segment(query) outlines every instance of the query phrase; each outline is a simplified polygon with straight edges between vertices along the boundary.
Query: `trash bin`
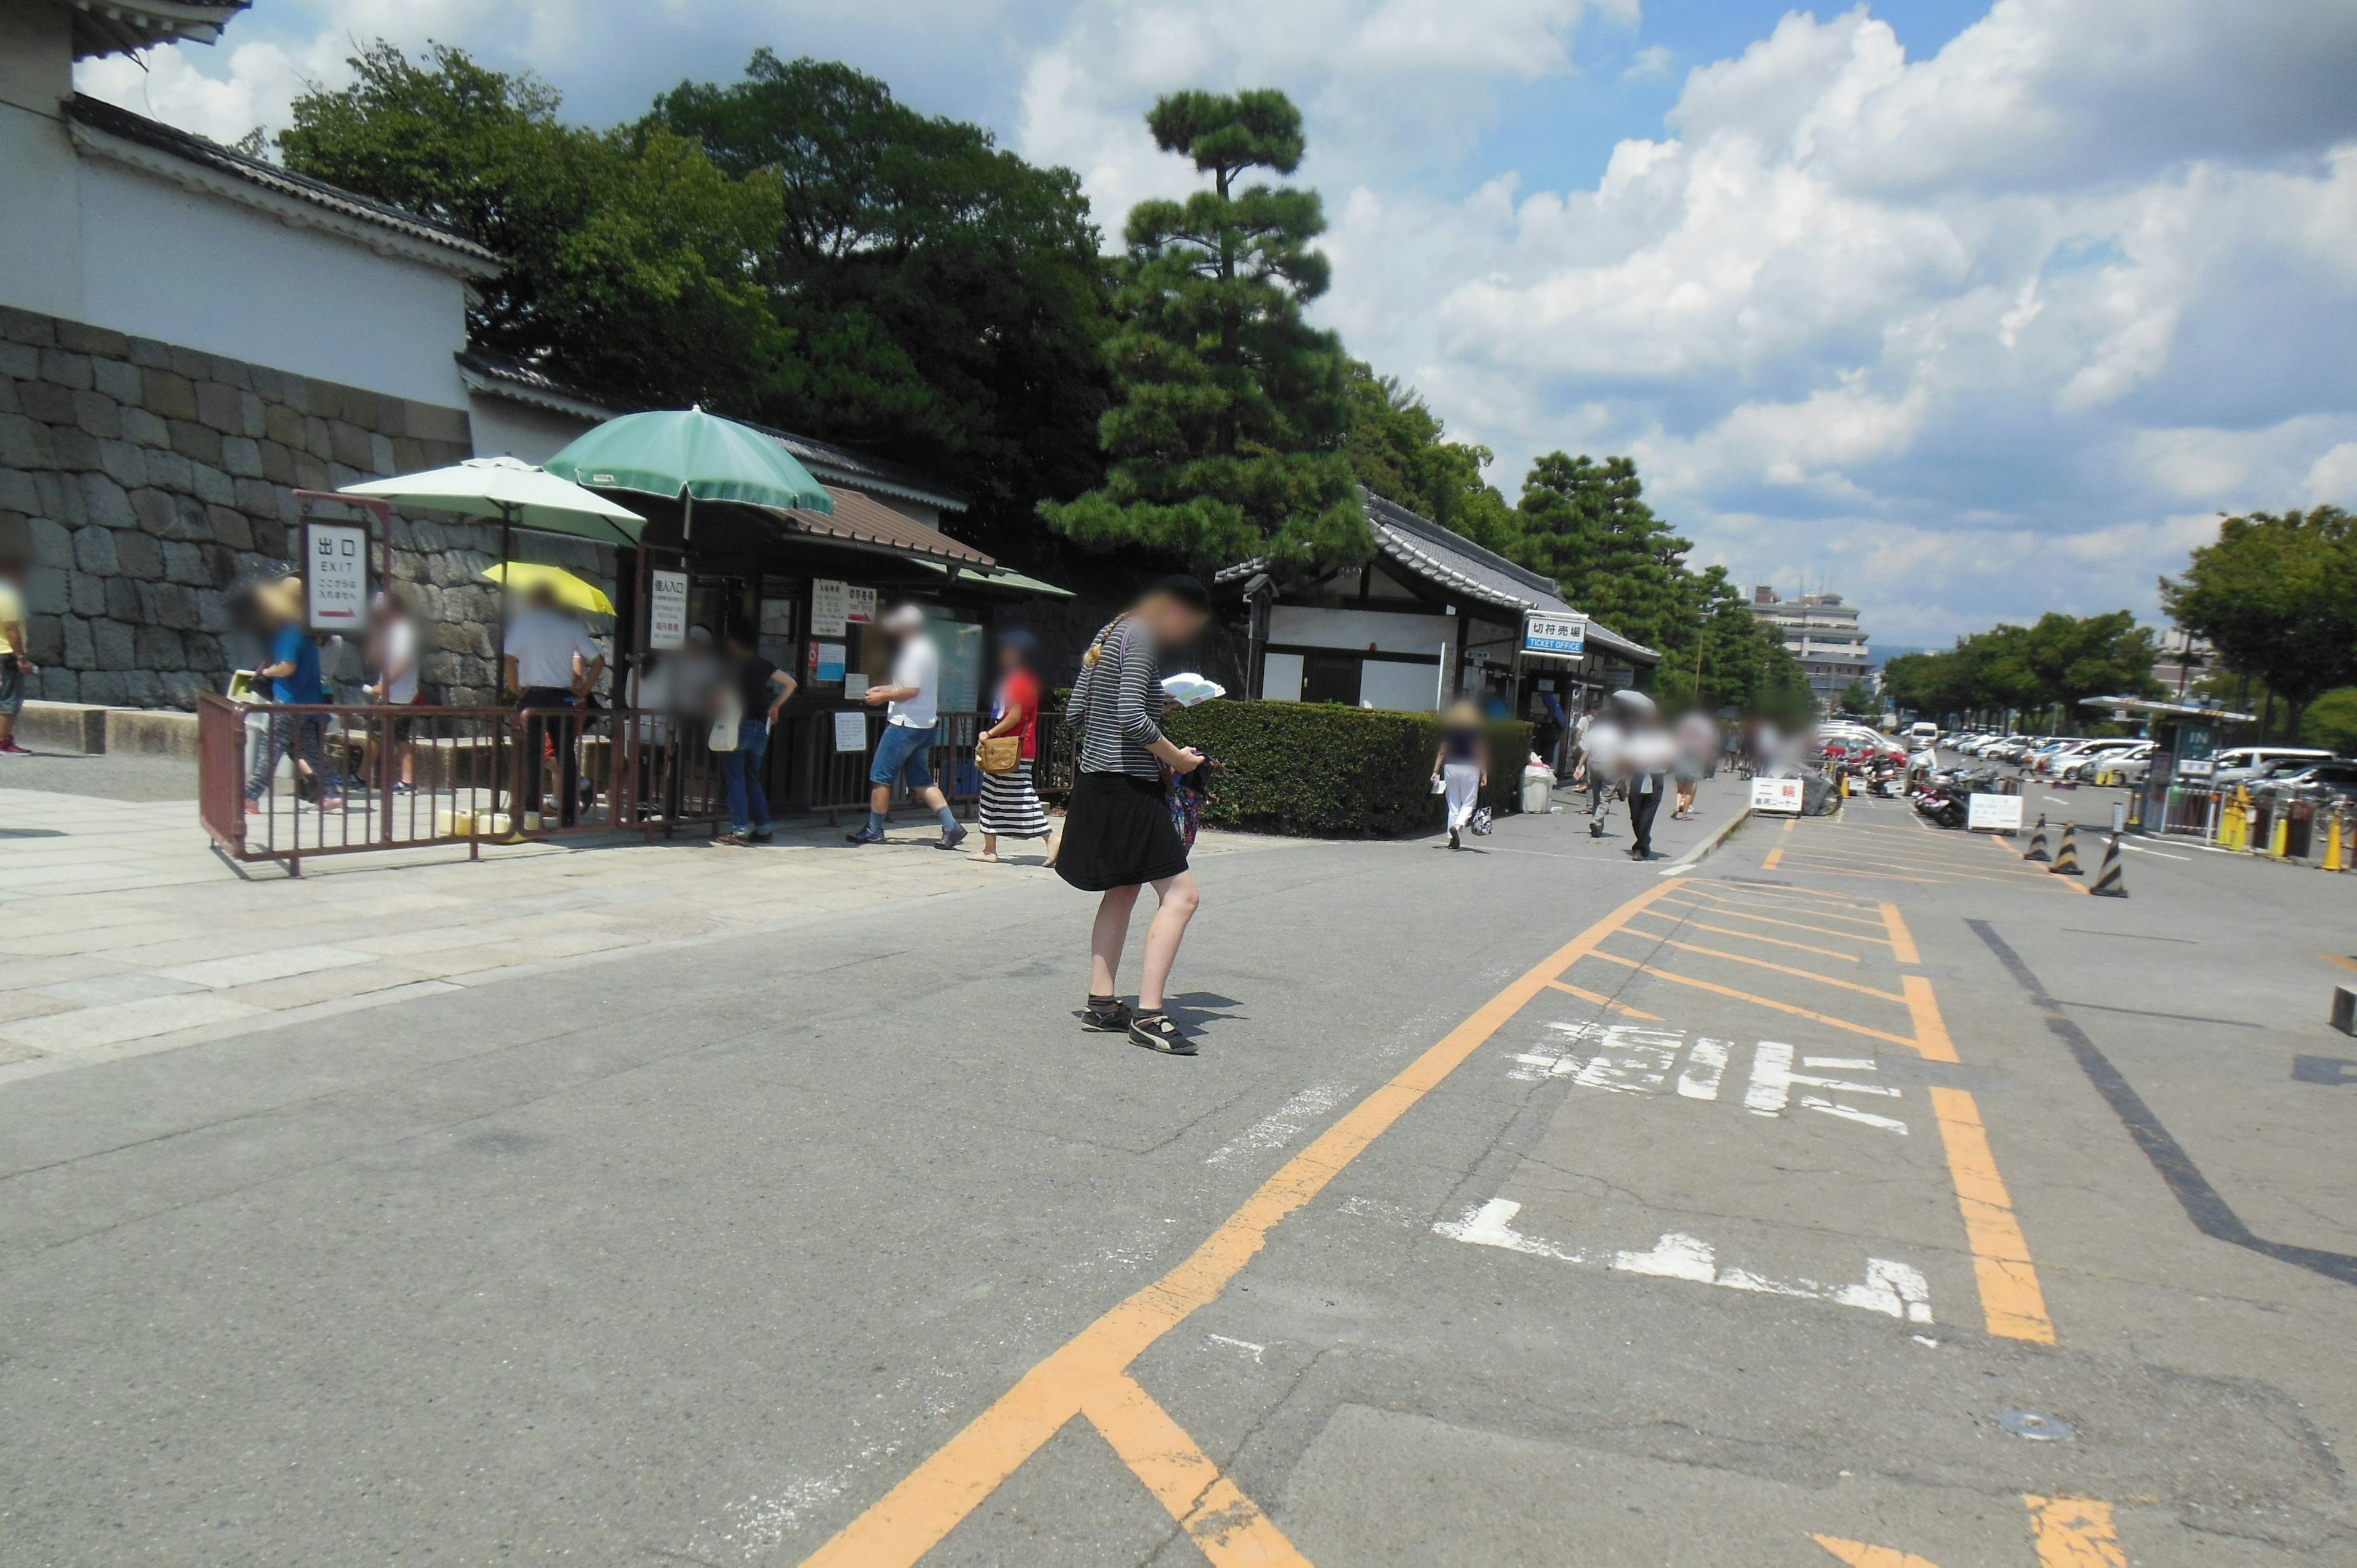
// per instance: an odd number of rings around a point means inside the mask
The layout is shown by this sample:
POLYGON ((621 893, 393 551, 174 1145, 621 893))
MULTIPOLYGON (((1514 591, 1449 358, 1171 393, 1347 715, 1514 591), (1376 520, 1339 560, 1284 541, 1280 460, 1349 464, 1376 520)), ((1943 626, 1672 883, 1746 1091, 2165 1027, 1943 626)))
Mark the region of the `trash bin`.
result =
POLYGON ((1523 770, 1522 778, 1521 810, 1527 814, 1545 814, 1551 808, 1551 798, 1557 778, 1552 769, 1537 765, 1528 765, 1523 770))

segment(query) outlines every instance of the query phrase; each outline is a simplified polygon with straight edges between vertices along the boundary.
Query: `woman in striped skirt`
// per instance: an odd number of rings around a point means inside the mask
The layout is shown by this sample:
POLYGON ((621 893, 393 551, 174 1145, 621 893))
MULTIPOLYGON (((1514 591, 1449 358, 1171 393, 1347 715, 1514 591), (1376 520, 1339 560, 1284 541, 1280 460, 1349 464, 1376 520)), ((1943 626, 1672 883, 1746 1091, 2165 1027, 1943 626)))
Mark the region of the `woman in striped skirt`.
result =
MULTIPOLYGON (((1051 825, 1034 786, 1033 772, 1036 765, 1039 690, 1031 664, 1037 643, 1030 634, 1018 628, 1003 633, 998 641, 1002 674, 995 707, 995 723, 980 738, 1013 736, 1020 738, 1020 760, 1011 771, 982 773, 978 821, 984 838, 982 852, 971 858, 985 862, 997 862, 997 838, 1050 838, 1051 825)), ((1050 842, 1049 860, 1053 863, 1055 847, 1050 842)))

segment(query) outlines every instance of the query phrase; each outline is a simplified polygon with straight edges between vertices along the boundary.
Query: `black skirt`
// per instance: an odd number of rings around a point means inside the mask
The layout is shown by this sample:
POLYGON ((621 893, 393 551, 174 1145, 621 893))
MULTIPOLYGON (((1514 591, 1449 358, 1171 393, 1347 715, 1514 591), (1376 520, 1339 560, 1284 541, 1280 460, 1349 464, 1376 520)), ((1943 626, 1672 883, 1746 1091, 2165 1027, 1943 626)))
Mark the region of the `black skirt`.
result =
POLYGON ((1160 781, 1122 773, 1080 773, 1070 798, 1067 820, 1055 869, 1068 884, 1080 890, 1096 892, 1160 881, 1188 870, 1187 850, 1171 819, 1160 781))

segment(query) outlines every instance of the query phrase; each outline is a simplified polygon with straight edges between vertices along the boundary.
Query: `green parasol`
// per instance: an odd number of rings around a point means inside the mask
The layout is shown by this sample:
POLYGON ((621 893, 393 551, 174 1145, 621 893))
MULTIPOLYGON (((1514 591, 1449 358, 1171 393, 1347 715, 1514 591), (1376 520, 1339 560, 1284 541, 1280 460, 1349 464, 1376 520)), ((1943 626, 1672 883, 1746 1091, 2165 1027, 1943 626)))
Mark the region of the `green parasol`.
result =
POLYGON ((834 505, 825 489, 779 441, 759 430, 696 409, 623 414, 591 429, 544 463, 547 471, 593 489, 630 490, 683 499, 691 527, 694 501, 726 501, 778 509, 832 512, 834 505))

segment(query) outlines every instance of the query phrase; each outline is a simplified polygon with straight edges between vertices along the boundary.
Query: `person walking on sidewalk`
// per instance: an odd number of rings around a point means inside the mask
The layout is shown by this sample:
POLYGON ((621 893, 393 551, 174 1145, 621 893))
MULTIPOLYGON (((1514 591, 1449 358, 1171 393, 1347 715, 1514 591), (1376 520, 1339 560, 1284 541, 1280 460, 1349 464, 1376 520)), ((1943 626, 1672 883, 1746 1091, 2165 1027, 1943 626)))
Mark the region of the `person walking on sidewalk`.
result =
POLYGON ((1461 833, 1470 822, 1489 777, 1488 746, 1480 713, 1472 703, 1461 699, 1444 714, 1442 735, 1431 778, 1444 789, 1449 848, 1461 849, 1461 833))
POLYGON ((888 718, 870 768, 871 800, 867 824, 847 837, 849 843, 864 845, 883 843, 895 785, 904 780, 940 821, 942 834, 935 847, 952 851, 963 841, 968 831, 956 821, 942 791, 933 783, 927 755, 936 737, 939 657, 920 607, 905 603, 885 615, 878 626, 897 641, 890 684, 870 687, 864 699, 869 706, 888 705, 888 718))
POLYGON ((754 632, 737 623, 726 633, 730 667, 727 689, 733 689, 739 714, 735 749, 720 753, 733 831, 718 842, 737 845, 765 844, 772 841, 773 824, 761 778, 769 738, 781 708, 798 689, 796 681, 757 650, 754 632))
POLYGON ((1634 843, 1627 853, 1632 860, 1643 861, 1652 855, 1652 832, 1677 757, 1676 742, 1662 723, 1652 700, 1631 690, 1615 693, 1615 703, 1628 717, 1620 755, 1634 843))
POLYGON ((1708 715, 1696 709, 1688 712, 1679 719, 1675 733, 1677 750, 1674 777, 1677 799, 1675 816, 1678 820, 1691 820, 1699 781, 1715 764, 1718 742, 1717 727, 1708 715))
POLYGON ((1157 679, 1160 650, 1193 640, 1210 619, 1210 594, 1197 578, 1168 577, 1099 633, 1084 658, 1069 709, 1084 725, 1079 764, 1056 870, 1071 886, 1102 895, 1091 936, 1091 985, 1082 1026, 1095 1032, 1125 1032, 1132 1042, 1169 1055, 1195 1055, 1196 1047, 1165 1014, 1166 985, 1187 927, 1200 905, 1200 893, 1165 796, 1164 773, 1188 774, 1205 765, 1202 753, 1170 742, 1157 722, 1168 701, 1157 679), (1136 1009, 1125 1007, 1116 993, 1118 966, 1137 896, 1146 884, 1157 891, 1159 907, 1147 930, 1136 1009))
POLYGON ((1053 861, 1052 827, 1034 785, 1040 689, 1031 666, 1038 644, 1030 633, 1017 628, 1000 635, 998 654, 1003 674, 996 696, 994 723, 978 739, 1014 738, 1018 742, 1018 759, 1014 768, 981 774, 978 823, 983 834, 983 850, 973 859, 992 864, 997 862, 997 838, 1050 838, 1049 860, 1053 861))
POLYGON ((1604 833, 1607 807, 1613 786, 1619 781, 1624 733, 1620 724, 1610 711, 1599 711, 1591 715, 1582 734, 1582 768, 1589 798, 1589 832, 1592 839, 1600 839, 1604 833))
POLYGON ((15 728, 24 698, 25 678, 37 669, 28 653, 20 582, 22 567, 13 561, 0 565, 0 755, 23 756, 31 754, 15 738, 15 728))

